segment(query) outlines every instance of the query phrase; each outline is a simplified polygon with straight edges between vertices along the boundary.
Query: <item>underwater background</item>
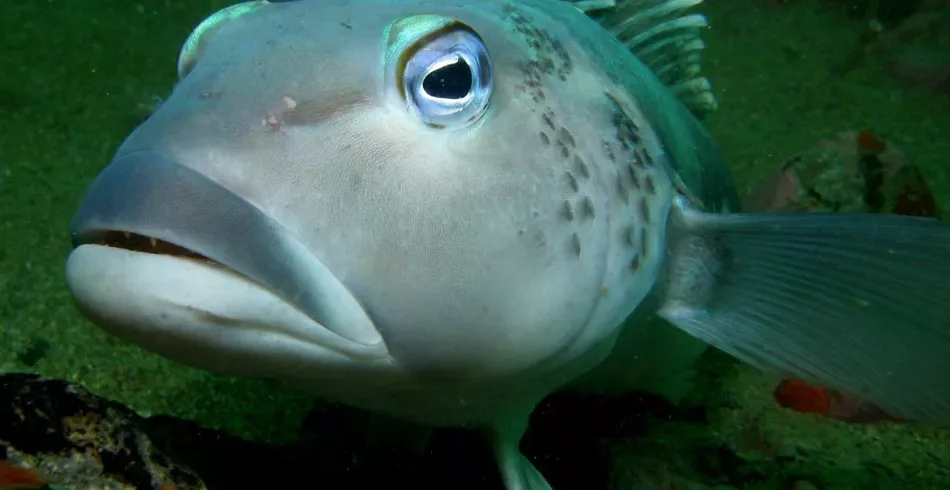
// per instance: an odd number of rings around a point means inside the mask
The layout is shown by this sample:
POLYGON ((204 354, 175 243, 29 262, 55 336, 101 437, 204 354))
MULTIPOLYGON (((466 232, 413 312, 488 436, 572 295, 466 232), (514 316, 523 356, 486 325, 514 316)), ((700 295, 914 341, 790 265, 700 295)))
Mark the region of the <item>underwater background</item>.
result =
MULTIPOLYGON (((181 1, 41 0, 0 5, 3 62, 0 77, 0 373, 32 373, 67 381, 134 410, 123 416, 85 394, 71 403, 97 407, 125 421, 124 430, 149 434, 160 451, 183 469, 162 488, 358 488, 349 478, 363 466, 340 456, 350 438, 340 420, 359 427, 362 418, 314 403, 312 397, 271 382, 219 376, 177 364, 109 336, 79 316, 65 287, 62 265, 71 247, 67 225, 86 187, 110 159, 117 146, 172 88, 179 45, 204 17, 233 2, 201 0, 181 1)), ((950 217, 950 1, 708 0, 700 9, 711 20, 702 64, 719 101, 719 110, 706 121, 731 164, 739 188, 752 207, 769 208, 781 193, 795 195, 804 211, 825 207, 950 217), (872 157, 886 178, 877 190, 893 205, 888 210, 867 200, 867 180, 854 172, 872 157)), ((702 375, 685 407, 674 408, 647 397, 604 401, 564 400, 541 412, 528 441, 542 471, 559 466, 564 489, 950 489, 950 432, 832 410, 834 394, 755 372, 711 351, 703 360, 702 375)), ((49 390, 76 393, 62 384, 9 374, 0 376, 0 460, 35 441, 32 434, 11 426, 25 396, 54 397, 49 390)), ((447 438, 428 464, 440 472, 471 471, 471 479, 450 488, 494 488, 490 464, 479 466, 464 439, 447 438)), ((112 466, 97 476, 92 468, 82 485, 58 485, 45 472, 34 482, 15 482, 0 463, 0 488, 144 488, 112 466)), ((102 417, 73 426, 100 434, 102 417)), ((69 454, 49 443, 35 454, 69 454)))

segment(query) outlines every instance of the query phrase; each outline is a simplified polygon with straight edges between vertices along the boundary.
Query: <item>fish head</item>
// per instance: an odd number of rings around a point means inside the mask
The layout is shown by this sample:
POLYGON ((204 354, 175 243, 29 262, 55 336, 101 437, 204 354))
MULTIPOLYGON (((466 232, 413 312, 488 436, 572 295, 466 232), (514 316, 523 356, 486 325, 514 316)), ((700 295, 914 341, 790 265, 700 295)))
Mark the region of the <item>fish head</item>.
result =
POLYGON ((604 159, 603 134, 612 134, 601 79, 567 37, 571 26, 548 25, 499 0, 249 2, 231 7, 205 20, 185 43, 178 64, 180 78, 171 95, 127 139, 88 190, 71 226, 74 248, 67 262, 67 283, 81 311, 108 331, 180 362, 220 372, 286 379, 344 378, 389 372, 453 379, 507 376, 538 366, 574 347, 604 302, 611 242, 624 240, 609 222, 611 201, 596 161, 604 159))

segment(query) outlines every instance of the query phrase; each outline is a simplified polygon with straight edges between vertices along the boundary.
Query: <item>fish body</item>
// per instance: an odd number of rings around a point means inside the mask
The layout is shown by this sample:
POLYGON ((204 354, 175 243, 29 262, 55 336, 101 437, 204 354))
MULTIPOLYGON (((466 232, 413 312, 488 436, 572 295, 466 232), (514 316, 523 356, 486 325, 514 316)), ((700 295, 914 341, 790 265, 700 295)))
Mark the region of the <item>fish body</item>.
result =
MULTIPOLYGON (((222 373, 276 378, 324 397, 425 425, 480 427, 488 434, 507 489, 543 490, 550 486, 517 448, 531 410, 544 396, 563 387, 618 391, 638 385, 660 391, 663 380, 687 367, 708 342, 760 367, 827 381, 833 388, 879 390, 867 398, 877 402, 893 393, 893 383, 917 375, 919 366, 895 363, 896 378, 869 378, 859 369, 875 356, 844 366, 822 362, 835 340, 856 338, 828 321, 842 313, 841 296, 816 296, 826 282, 850 281, 844 290, 855 293, 854 267, 889 258, 872 249, 852 254, 857 237, 888 249, 895 265, 879 269, 897 283, 922 270, 916 255, 944 249, 950 233, 929 221, 869 221, 738 214, 738 199, 723 158, 695 115, 715 106, 707 82, 696 72, 704 18, 684 12, 700 0, 589 2, 478 0, 317 0, 279 3, 248 2, 217 12, 196 28, 179 55, 179 82, 170 97, 122 144, 112 162, 93 182, 72 223, 73 249, 66 266, 67 282, 78 306, 90 319, 112 333, 173 359, 222 373), (813 276, 814 250, 830 250, 849 264, 804 292, 792 272, 813 276), (797 292, 818 303, 818 314, 794 316, 797 292), (829 328, 823 343, 809 342, 815 327, 829 328)), ((895 414, 938 418, 946 413, 948 388, 923 375, 913 407, 901 402, 895 414)), ((926 331, 912 338, 912 347, 946 345, 946 317, 934 317, 937 301, 914 299, 926 331)), ((893 334, 877 322, 845 351, 860 357, 893 334)), ((931 273, 918 287, 947 291, 946 279, 931 273)), ((947 270, 940 257, 927 261, 932 271, 947 270)))
MULTIPOLYGON (((178 67, 184 76, 160 109, 123 143, 114 162, 94 184, 77 216, 84 230, 121 230, 181 246, 272 287, 298 310, 319 319, 323 327, 293 324, 277 336, 266 329, 244 331, 241 345, 218 345, 206 336, 241 331, 228 323, 269 323, 272 305, 241 301, 240 313, 231 304, 204 306, 179 281, 219 293, 228 290, 220 268, 198 273, 195 260, 180 264, 196 270, 171 275, 82 257, 84 253, 121 254, 145 267, 167 268, 176 256, 127 254, 121 247, 80 247, 70 262, 113 275, 125 269, 131 280, 169 278, 153 292, 169 303, 192 304, 222 318, 198 319, 208 330, 148 326, 120 328, 119 333, 148 346, 157 330, 176 335, 152 347, 169 356, 218 371, 273 376, 336 400, 426 423, 483 425, 495 418, 502 400, 536 400, 599 362, 609 352, 620 325, 652 287, 662 265, 665 221, 674 191, 663 165, 674 165, 656 127, 687 143, 674 149, 700 178, 702 169, 724 166, 714 146, 684 105, 625 46, 573 5, 562 2, 431 2, 305 2, 241 4, 187 41, 178 67), (440 32, 474 56, 491 56, 491 98, 476 121, 430 122, 437 112, 396 91, 411 70, 429 69, 423 40, 440 32), (307 328, 324 330, 319 350, 290 343, 307 328), (136 195, 123 199, 113 189, 123 187, 136 195), (647 105, 630 96, 638 87, 647 105)), ((158 307, 129 300, 136 310, 111 312, 122 325, 142 325, 141 313, 158 307)), ((80 298, 94 292, 86 284, 74 288, 80 298)), ((193 315, 173 319, 176 323, 193 323, 193 315)), ((150 303, 152 296, 135 292, 135 298, 150 303)), ((727 179, 724 195, 735 192, 727 179)))

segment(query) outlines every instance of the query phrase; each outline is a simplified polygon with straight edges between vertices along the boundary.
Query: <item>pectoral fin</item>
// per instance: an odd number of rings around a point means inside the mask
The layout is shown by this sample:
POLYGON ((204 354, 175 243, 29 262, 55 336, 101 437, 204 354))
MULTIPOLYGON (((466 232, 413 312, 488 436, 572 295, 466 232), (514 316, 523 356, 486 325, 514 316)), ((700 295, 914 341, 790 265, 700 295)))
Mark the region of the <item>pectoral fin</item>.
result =
POLYGON ((690 210, 682 199, 675 211, 665 300, 658 314, 678 327, 755 366, 800 378, 873 402, 894 416, 942 425, 950 424, 950 225, 931 219, 898 216, 847 214, 754 214, 710 215, 690 210))

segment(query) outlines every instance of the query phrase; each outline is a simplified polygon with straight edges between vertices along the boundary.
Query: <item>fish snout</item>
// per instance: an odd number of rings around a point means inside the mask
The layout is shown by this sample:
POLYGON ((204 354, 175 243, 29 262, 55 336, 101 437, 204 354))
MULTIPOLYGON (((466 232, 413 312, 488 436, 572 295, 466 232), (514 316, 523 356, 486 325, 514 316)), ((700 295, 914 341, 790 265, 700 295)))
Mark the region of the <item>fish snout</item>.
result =
POLYGON ((146 337, 160 336, 165 328, 186 340, 199 330, 230 325, 220 335, 245 335, 245 340, 232 342, 229 348, 255 350, 251 337, 277 342, 294 342, 304 349, 314 348, 314 361, 330 353, 350 358, 378 358, 387 356, 385 345, 371 318, 344 284, 295 236, 256 206, 200 172, 160 152, 142 151, 120 154, 98 176, 88 190, 72 222, 71 233, 74 248, 67 264, 67 281, 81 309, 100 324, 122 324, 112 330, 148 330, 146 337))

